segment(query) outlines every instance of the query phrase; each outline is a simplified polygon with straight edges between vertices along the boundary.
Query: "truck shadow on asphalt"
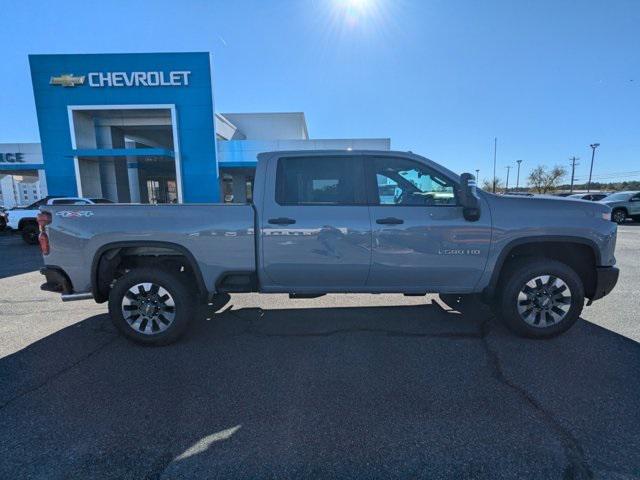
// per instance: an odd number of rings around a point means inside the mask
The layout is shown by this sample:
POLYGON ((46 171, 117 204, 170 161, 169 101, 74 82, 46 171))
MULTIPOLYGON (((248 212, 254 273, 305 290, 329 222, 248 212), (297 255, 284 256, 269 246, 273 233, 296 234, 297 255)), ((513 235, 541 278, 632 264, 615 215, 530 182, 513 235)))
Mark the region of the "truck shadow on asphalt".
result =
POLYGON ((478 478, 577 478, 632 476, 640 474, 640 344, 582 320, 566 334, 553 340, 535 341, 514 337, 487 315, 462 315, 432 305, 342 308, 231 309, 206 320, 200 317, 180 343, 160 348, 138 346, 117 335, 106 315, 93 316, 0 360, 1 395, 0 402, 0 477, 196 478, 423 477, 478 478))
POLYGON ((11 232, 5 231, 0 233, 0 260, 1 264, 0 273, 0 279, 39 270, 43 265, 43 261, 39 246, 29 245, 24 242, 19 234, 11 232))

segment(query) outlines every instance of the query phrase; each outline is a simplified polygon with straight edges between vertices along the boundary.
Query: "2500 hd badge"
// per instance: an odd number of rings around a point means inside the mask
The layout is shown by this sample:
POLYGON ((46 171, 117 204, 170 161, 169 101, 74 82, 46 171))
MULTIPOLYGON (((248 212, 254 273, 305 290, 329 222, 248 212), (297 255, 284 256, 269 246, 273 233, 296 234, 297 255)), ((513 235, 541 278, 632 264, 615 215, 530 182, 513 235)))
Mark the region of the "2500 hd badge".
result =
POLYGON ((480 252, 481 253, 479 249, 446 249, 442 250, 439 250, 438 253, 440 255, 480 255, 480 252))

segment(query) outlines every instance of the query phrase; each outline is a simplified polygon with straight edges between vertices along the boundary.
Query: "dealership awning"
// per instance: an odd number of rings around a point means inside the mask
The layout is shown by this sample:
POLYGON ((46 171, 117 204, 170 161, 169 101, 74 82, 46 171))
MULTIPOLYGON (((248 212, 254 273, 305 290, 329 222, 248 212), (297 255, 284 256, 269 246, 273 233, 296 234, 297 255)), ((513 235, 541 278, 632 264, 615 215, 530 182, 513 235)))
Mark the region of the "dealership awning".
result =
POLYGON ((44 170, 44 164, 38 164, 16 163, 0 163, 0 172, 2 173, 9 172, 15 175, 21 174, 16 172, 40 170, 44 170))
POLYGON ((123 148, 119 149, 80 149, 72 150, 70 156, 81 157, 121 157, 144 156, 167 157, 175 157, 175 152, 172 150, 160 148, 123 148))

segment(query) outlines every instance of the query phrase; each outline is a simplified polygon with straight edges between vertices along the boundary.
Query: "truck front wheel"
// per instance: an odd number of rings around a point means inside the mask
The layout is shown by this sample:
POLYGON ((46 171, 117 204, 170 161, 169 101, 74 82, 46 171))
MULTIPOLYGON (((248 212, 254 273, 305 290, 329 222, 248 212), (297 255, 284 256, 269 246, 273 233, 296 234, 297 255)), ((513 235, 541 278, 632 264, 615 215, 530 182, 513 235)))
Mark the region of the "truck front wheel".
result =
POLYGON ((508 267, 500 282, 500 289, 497 301, 498 313, 506 326, 519 335, 531 338, 547 338, 559 335, 569 329, 578 319, 584 304, 584 289, 582 281, 576 272, 565 264, 548 258, 530 258, 517 261, 508 267))
POLYGON ((179 274, 155 268, 137 268, 129 271, 119 278, 110 290, 108 306, 111 318, 115 326, 123 335, 136 342, 145 344, 164 345, 174 342, 183 334, 195 312, 195 299, 189 288, 179 274))

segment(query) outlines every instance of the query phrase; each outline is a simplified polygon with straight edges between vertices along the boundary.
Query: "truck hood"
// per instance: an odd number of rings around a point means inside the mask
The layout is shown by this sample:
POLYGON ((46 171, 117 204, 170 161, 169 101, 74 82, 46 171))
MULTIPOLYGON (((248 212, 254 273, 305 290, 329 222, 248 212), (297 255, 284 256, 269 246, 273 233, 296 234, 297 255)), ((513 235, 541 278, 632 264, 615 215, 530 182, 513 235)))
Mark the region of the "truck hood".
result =
POLYGON ((541 222, 546 217, 560 217, 568 215, 574 218, 577 216, 596 217, 602 218, 603 214, 611 213, 611 209, 607 204, 572 198, 552 196, 542 196, 528 197, 495 195, 487 192, 482 192, 492 209, 508 210, 517 215, 528 215, 531 219, 538 218, 541 222))

